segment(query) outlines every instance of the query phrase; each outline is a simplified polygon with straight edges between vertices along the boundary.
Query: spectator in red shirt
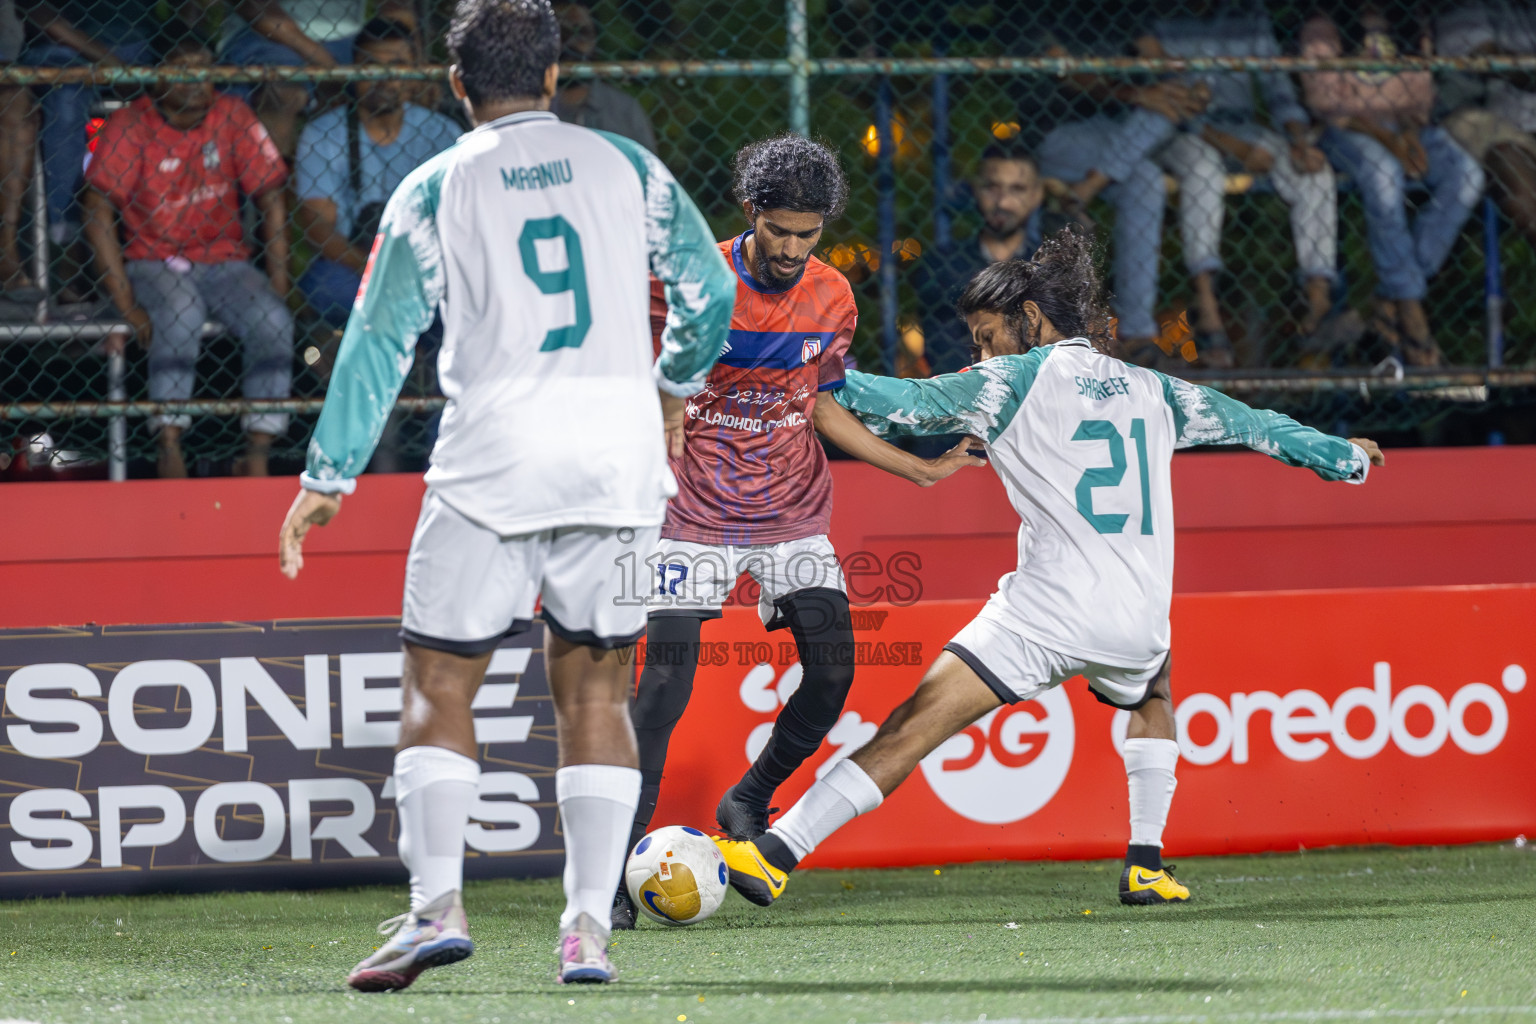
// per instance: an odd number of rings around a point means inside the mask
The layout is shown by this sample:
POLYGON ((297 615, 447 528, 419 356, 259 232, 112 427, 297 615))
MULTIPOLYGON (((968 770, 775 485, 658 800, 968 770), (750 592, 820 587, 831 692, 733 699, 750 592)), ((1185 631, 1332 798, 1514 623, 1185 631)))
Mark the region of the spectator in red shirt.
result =
MULTIPOLYGON (((286 398, 290 395, 293 321, 283 299, 289 288, 283 185, 288 171, 266 130, 243 101, 218 93, 206 82, 164 83, 107 119, 87 172, 86 232, 108 295, 149 353, 149 393, 152 400, 190 399, 204 323, 211 315, 242 341, 245 397, 255 399, 286 398), (266 274, 253 265, 240 220, 241 193, 252 197, 261 211, 266 274), (117 220, 121 216, 125 244, 120 244, 117 220)), ((249 449, 237 472, 265 476, 272 437, 287 430, 286 414, 257 414, 244 417, 249 449)), ((179 438, 191 417, 158 417, 160 476, 186 476, 179 438)), ((193 37, 172 44, 163 63, 200 68, 212 64, 211 50, 193 37)), ((127 337, 115 336, 108 344, 119 348, 127 337)))

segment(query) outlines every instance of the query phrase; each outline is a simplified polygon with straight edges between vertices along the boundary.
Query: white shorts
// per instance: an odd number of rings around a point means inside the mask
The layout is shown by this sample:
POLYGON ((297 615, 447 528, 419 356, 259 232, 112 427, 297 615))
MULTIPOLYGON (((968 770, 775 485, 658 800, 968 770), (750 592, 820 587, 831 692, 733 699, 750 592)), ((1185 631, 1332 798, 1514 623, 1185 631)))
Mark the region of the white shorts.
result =
POLYGON ((826 588, 847 593, 841 565, 826 534, 789 541, 762 545, 712 545, 663 538, 647 563, 651 571, 648 610, 652 616, 679 615, 709 619, 721 616, 724 604, 742 573, 750 575, 760 588, 759 613, 767 629, 778 629, 787 625, 777 605, 798 591, 826 588))
POLYGON ((960 631, 945 647, 968 665, 1006 703, 1017 703, 1029 700, 1073 677, 1083 675, 1096 699, 1113 707, 1130 710, 1140 708, 1150 699, 1153 688, 1167 664, 1167 657, 1149 669, 1127 669, 1084 661, 1043 647, 1023 637, 987 615, 985 611, 960 631))
POLYGON ((646 606, 633 578, 642 558, 655 550, 660 527, 611 528, 572 526, 504 538, 462 515, 429 489, 426 493, 408 557, 402 617, 402 638, 416 645, 472 657, 494 649, 506 636, 531 628, 537 600, 542 599, 542 615, 551 632, 567 642, 610 649, 635 643, 646 631, 646 606))

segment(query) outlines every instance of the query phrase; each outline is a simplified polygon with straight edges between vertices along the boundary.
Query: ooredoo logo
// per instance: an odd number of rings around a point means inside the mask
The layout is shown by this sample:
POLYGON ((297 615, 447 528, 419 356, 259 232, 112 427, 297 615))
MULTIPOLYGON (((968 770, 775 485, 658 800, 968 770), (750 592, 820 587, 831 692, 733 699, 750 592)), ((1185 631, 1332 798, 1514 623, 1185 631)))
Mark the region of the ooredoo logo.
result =
POLYGON ((986 824, 1006 824, 1025 819, 1049 803, 1063 783, 1071 763, 1075 740, 1075 727, 1069 699, 1059 687, 1038 698, 996 709, 941 745, 920 763, 925 778, 939 799, 964 818, 986 824))
MULTIPOLYGON (((1209 693, 1195 693, 1177 702, 1176 717, 1182 759, 1193 765, 1206 766, 1228 759, 1235 764, 1249 763, 1254 728, 1262 729, 1266 715, 1271 742, 1281 757, 1298 762, 1314 761, 1333 749, 1350 759, 1362 760, 1376 757, 1391 745, 1409 756, 1421 758, 1439 753, 1449 745, 1470 755, 1486 755, 1499 747, 1509 731, 1509 707, 1499 687, 1476 681, 1459 686, 1447 696, 1435 687, 1419 683, 1396 689, 1390 662, 1373 663, 1372 686, 1347 688, 1332 702, 1310 688, 1279 694, 1270 691, 1236 692, 1224 697, 1209 693)), ((1498 676, 1502 691, 1515 696, 1525 689, 1528 674, 1523 666, 1511 663, 1498 676)), ((1129 716, 1123 712, 1117 714, 1111 730, 1117 750, 1122 747, 1129 716)))

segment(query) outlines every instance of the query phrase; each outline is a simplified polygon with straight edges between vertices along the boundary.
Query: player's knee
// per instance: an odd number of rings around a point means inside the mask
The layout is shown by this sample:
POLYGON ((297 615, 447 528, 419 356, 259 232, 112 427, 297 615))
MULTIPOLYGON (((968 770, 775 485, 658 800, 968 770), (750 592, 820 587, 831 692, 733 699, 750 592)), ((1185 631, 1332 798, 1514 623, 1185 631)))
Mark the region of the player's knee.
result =
POLYGON ((853 681, 854 669, 851 664, 827 664, 807 667, 801 683, 786 705, 786 710, 792 707, 811 725, 830 729, 841 714, 853 681))
POLYGON ((631 717, 636 730, 662 728, 672 725, 680 718, 691 697, 694 673, 691 665, 661 667, 649 666, 643 671, 631 710, 631 717))
POLYGON ((450 664, 438 658, 417 659, 412 671, 407 671, 402 681, 403 700, 411 704, 424 703, 434 708, 451 708, 469 703, 472 693, 471 668, 450 664))

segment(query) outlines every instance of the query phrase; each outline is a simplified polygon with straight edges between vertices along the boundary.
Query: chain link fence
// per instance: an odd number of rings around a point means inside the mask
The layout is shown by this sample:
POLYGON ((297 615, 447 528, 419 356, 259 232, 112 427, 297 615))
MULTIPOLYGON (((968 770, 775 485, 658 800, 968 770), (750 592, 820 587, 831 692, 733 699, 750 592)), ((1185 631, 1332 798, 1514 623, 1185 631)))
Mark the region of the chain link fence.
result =
MULTIPOLYGON (((862 311, 853 353, 861 367, 915 376, 964 363, 966 338, 949 311, 955 289, 988 259, 1029 248, 1063 225, 1103 239, 1125 354, 1338 432, 1372 433, 1394 443, 1536 442, 1536 199, 1536 4, 1220 4, 1206 0, 1048 5, 926 0, 791 0, 782 7, 729 0, 600 0, 555 4, 567 37, 557 113, 652 144, 724 239, 747 226, 730 197, 730 158, 743 143, 787 128, 821 138, 839 151, 853 194, 846 216, 827 226, 818 254, 850 277, 862 311)), ((452 5, 390 0, 243 0, 240 4, 5 0, 0 12, 0 384, 0 478, 298 471, 380 203, 403 175, 466 127, 443 84, 443 33, 452 5)), ((373 469, 411 469, 424 464, 439 407, 429 333, 373 469)))

